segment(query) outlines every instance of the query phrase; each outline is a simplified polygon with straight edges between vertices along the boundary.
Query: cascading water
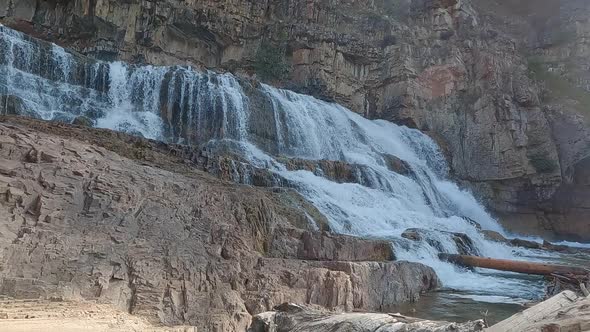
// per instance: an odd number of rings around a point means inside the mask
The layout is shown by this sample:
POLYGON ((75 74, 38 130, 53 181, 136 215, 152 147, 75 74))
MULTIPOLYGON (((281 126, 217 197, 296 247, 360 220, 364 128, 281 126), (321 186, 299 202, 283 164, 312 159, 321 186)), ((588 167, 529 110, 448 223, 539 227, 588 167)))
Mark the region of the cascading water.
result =
POLYGON ((460 232, 468 235, 477 251, 483 256, 509 258, 526 252, 485 240, 471 220, 477 221, 483 229, 504 232, 470 193, 463 191, 447 179, 448 166, 438 147, 429 137, 419 132, 384 121, 370 121, 338 105, 264 85, 257 88, 241 83, 231 75, 197 71, 186 67, 131 66, 120 62, 109 63, 91 60, 72 54, 57 46, 43 43, 0 25, 0 96, 17 96, 23 113, 48 120, 71 121, 80 116, 86 116, 94 122, 95 126, 125 131, 164 141, 191 144, 231 142, 236 152, 253 166, 269 169, 309 200, 325 215, 334 231, 358 236, 387 239, 393 242, 398 258, 425 263, 435 268, 445 286, 485 297, 489 301, 536 297, 543 291, 539 282, 514 278, 513 274, 469 272, 438 260, 437 255, 440 251, 455 253, 459 252, 452 233, 460 232), (284 158, 340 161, 355 167, 354 181, 340 183, 322 176, 320 172, 289 170, 283 162, 284 158), (420 228, 427 241, 412 242, 400 236, 408 228, 420 228), (402 161, 409 169, 403 174, 393 171, 389 165, 391 156, 402 161))

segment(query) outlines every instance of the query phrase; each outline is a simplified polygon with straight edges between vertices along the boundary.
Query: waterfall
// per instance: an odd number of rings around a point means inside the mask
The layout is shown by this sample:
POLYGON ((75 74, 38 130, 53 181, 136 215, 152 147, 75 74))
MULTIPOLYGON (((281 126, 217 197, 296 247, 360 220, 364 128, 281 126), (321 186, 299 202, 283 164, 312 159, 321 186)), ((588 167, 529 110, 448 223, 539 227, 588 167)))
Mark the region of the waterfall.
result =
MULTIPOLYGON (((448 179, 448 166, 442 153, 433 140, 419 131, 381 120, 371 121, 339 105, 288 91, 241 81, 232 75, 198 71, 189 67, 173 66, 168 67, 138 66, 117 62, 100 62, 71 53, 58 46, 38 41, 0 25, 0 94, 4 99, 16 97, 22 113, 44 119, 69 122, 80 116, 88 117, 97 127, 123 131, 162 141, 195 145, 226 144, 244 160, 256 167, 268 169, 310 201, 328 220, 332 230, 338 233, 389 240, 394 244, 398 258, 423 263, 434 267, 446 287, 488 296, 488 300, 514 298, 536 298, 542 291, 540 283, 518 279, 507 273, 481 273, 468 271, 438 260, 438 252, 459 253, 452 233, 465 233, 482 256, 511 258, 528 252, 485 240, 472 221, 477 222, 482 228, 503 233, 502 229, 469 192, 462 190, 448 179), (336 161, 351 167, 350 179, 338 182, 324 175, 322 168, 315 171, 290 169, 284 160, 336 161), (425 241, 411 241, 401 236, 409 228, 420 229, 425 241), (405 171, 391 167, 391 160, 395 160, 405 171)), ((313 228, 314 220, 308 216, 313 228)))

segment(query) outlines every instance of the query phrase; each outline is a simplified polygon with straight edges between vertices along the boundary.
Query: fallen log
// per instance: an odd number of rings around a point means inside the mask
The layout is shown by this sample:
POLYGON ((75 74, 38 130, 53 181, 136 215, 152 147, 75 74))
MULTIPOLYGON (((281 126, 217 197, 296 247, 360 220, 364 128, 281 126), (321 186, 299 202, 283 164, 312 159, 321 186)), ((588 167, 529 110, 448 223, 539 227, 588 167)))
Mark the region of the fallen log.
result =
POLYGON ((440 253, 438 258, 452 263, 469 267, 476 267, 530 274, 541 275, 562 274, 585 275, 589 274, 590 270, 586 269, 586 268, 539 263, 489 258, 473 256, 440 253))
POLYGON ((549 299, 510 317, 505 320, 500 322, 485 330, 487 332, 519 332, 562 331, 586 331, 590 324, 590 299, 581 298, 571 291, 565 291, 549 299))

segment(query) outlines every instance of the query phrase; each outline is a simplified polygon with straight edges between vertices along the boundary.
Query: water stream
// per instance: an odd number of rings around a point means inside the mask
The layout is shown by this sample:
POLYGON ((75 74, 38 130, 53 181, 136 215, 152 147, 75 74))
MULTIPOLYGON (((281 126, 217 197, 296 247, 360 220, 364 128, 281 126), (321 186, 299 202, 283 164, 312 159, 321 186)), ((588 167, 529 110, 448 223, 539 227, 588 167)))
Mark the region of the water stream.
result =
POLYGON ((522 303, 540 297, 544 291, 540 278, 522 278, 510 273, 469 271, 441 261, 437 257, 438 252, 458 253, 459 249, 451 233, 460 232, 468 235, 478 253, 483 256, 514 259, 524 256, 535 256, 542 260, 546 255, 485 240, 472 221, 476 221, 482 228, 504 233, 502 228, 470 193, 460 188, 448 179, 448 167, 441 151, 432 139, 418 131, 380 120, 370 121, 339 105, 264 85, 250 84, 227 74, 200 71, 187 67, 132 66, 121 62, 101 62, 75 55, 58 46, 41 42, 0 25, 0 96, 16 96, 22 113, 43 119, 70 122, 81 115, 88 118, 98 127, 123 131, 162 141, 205 146, 212 143, 231 145, 233 150, 252 165, 270 170, 314 204, 327 217, 332 231, 364 237, 387 239, 393 243, 398 259, 420 262, 435 268, 446 289, 452 289, 455 297, 480 302, 522 303), (336 182, 324 176, 321 171, 288 170, 283 160, 290 159, 341 161, 354 166, 354 180, 336 182), (408 228, 420 228, 427 241, 411 241, 400 236, 408 228), (393 170, 390 163, 392 155, 408 169, 404 172, 393 170))

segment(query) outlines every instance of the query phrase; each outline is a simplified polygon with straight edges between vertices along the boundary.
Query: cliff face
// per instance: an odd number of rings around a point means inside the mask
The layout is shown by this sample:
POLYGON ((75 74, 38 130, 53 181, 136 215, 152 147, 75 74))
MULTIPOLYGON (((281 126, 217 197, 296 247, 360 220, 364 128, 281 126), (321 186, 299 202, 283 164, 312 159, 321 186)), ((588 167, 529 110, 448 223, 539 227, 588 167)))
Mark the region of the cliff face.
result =
POLYGON ((418 128, 432 135, 446 149, 455 176, 477 192, 493 211, 511 226, 518 226, 529 232, 543 232, 573 239, 588 239, 586 216, 590 201, 584 164, 589 151, 588 127, 583 113, 588 90, 587 65, 588 4, 577 0, 550 2, 541 7, 526 1, 441 0, 397 1, 315 0, 301 1, 279 0, 255 1, 150 1, 76 0, 70 1, 0 0, 0 15, 3 23, 94 57, 160 64, 192 64, 254 74, 260 55, 259 50, 269 45, 280 50, 289 70, 288 76, 273 80, 274 84, 338 102, 370 118, 380 118, 418 128))

